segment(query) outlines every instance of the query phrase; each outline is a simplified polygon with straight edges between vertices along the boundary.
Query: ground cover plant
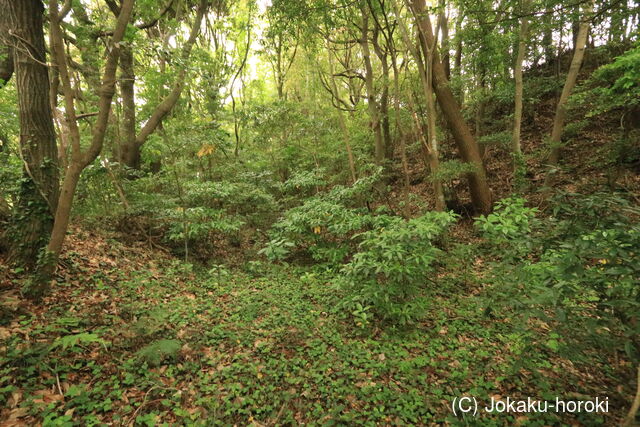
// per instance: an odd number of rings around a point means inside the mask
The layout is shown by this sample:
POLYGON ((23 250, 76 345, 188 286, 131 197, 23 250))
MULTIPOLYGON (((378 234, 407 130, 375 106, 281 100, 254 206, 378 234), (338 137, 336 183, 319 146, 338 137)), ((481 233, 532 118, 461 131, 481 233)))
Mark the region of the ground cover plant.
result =
POLYGON ((0 426, 420 425, 485 426, 634 426, 640 424, 640 68, 637 1, 489 0, 239 0, 0 0, 0 426))

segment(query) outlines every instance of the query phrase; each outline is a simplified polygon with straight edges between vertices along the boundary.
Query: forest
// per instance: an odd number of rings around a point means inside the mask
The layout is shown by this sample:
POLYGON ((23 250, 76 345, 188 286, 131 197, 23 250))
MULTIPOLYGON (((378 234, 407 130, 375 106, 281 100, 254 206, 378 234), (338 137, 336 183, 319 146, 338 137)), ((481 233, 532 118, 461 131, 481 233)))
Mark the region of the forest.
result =
POLYGON ((634 0, 25 0, 0 0, 0 426, 277 426, 281 425, 624 426, 640 426, 640 2, 634 0))

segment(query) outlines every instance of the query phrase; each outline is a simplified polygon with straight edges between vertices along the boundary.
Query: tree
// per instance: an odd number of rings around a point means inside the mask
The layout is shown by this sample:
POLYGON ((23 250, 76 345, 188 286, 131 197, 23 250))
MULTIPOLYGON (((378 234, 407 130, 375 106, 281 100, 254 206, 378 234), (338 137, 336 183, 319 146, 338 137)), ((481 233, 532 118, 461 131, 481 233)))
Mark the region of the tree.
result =
POLYGON ((330 49, 327 42, 327 47, 329 70, 329 74, 326 78, 321 71, 319 74, 321 82, 326 90, 330 93, 333 106, 337 109, 338 117, 338 121, 343 137, 347 154, 347 158, 350 170, 352 184, 357 180, 357 175, 354 157, 350 141, 350 136, 348 130, 344 113, 344 110, 353 111, 354 106, 349 106, 346 101, 343 100, 336 82, 336 77, 333 62, 333 53, 330 49))
POLYGON ((267 30, 262 41, 263 53, 271 66, 276 85, 278 100, 286 100, 285 86, 285 82, 297 55, 300 41, 300 29, 298 25, 301 18, 301 12, 299 9, 302 5, 294 3, 289 4, 282 0, 277 0, 267 9, 265 17, 268 24, 267 30))
POLYGON ((412 9, 420 32, 424 40, 422 44, 426 56, 432 55, 433 66, 432 82, 438 102, 454 138, 461 156, 464 161, 473 165, 476 169, 467 175, 472 203, 477 213, 487 213, 491 211, 492 203, 491 191, 488 184, 484 167, 477 142, 471 133, 461 113, 460 108, 452 93, 444 68, 436 50, 432 54, 428 52, 428 46, 435 46, 435 40, 429 16, 425 11, 425 0, 410 0, 412 9))
POLYGON ((13 61, 15 71, 15 83, 17 88, 20 125, 20 151, 23 162, 23 176, 17 204, 14 209, 13 222, 7 236, 11 243, 9 259, 31 271, 35 268, 36 262, 42 250, 46 245, 53 226, 53 217, 56 211, 59 187, 56 138, 49 96, 50 88, 43 28, 43 16, 44 8, 40 0, 1 0, 0 5, 7 28, 3 29, 5 46, 11 46, 13 60, 3 62, 8 65, 2 80, 7 80, 10 76, 10 66, 13 61))
POLYGON ((55 212, 55 217, 45 256, 41 257, 38 264, 36 274, 26 289, 34 298, 38 298, 48 290, 49 282, 56 268, 68 228, 75 191, 82 172, 86 167, 95 161, 102 149, 111 109, 112 100, 115 92, 116 72, 120 55, 120 48, 133 8, 134 0, 123 0, 111 39, 108 47, 98 102, 98 111, 93 125, 89 148, 83 149, 81 145, 81 136, 77 121, 78 116, 75 105, 76 99, 68 64, 70 60, 64 47, 64 38, 60 24, 65 14, 60 13, 57 0, 49 0, 49 16, 51 49, 58 71, 64 99, 66 120, 68 125, 71 150, 71 159, 64 176, 55 212))
POLYGON ((371 56, 369 42, 369 27, 370 11, 363 5, 361 5, 361 14, 362 18, 361 29, 361 34, 358 41, 361 47, 362 51, 365 68, 365 83, 367 94, 367 106, 371 120, 371 124, 374 134, 374 158, 377 164, 382 164, 385 154, 385 142, 383 133, 381 108, 377 99, 377 94, 374 84, 374 74, 371 60, 371 56))
MULTIPOLYGON (((155 108, 136 136, 136 128, 135 78, 134 65, 134 56, 131 48, 126 46, 122 49, 120 62, 121 74, 121 93, 123 100, 123 110, 122 133, 123 139, 119 148, 119 160, 128 167, 135 170, 140 169, 141 149, 149 137, 157 129, 164 119, 172 110, 180 98, 185 85, 190 55, 199 34, 203 19, 208 8, 208 0, 200 0, 194 21, 188 38, 182 47, 178 64, 178 70, 172 89, 155 108)), ((120 9, 116 7, 112 7, 112 12, 117 15, 120 9)))
POLYGON ((390 70, 388 57, 395 55, 393 41, 393 34, 395 27, 388 20, 384 1, 376 0, 375 6, 371 0, 367 0, 367 4, 370 11, 373 23, 372 34, 372 44, 377 58, 380 64, 382 73, 380 93, 378 104, 383 140, 384 158, 388 160, 392 159, 394 151, 394 146, 390 131, 389 106, 390 70))
POLYGON ((544 187, 550 187, 552 183, 553 170, 558 163, 560 157, 561 141, 567 110, 567 102, 576 83, 583 59, 590 25, 589 19, 593 9, 593 0, 585 4, 576 39, 571 63, 560 98, 557 105, 553 123, 553 127, 549 141, 551 149, 548 159, 548 163, 550 167, 545 179, 544 187))
POLYGON ((420 54, 420 46, 412 43, 406 23, 400 13, 399 7, 396 0, 393 0, 392 6, 400 29, 400 33, 406 46, 417 65, 420 79, 426 100, 427 112, 427 137, 423 133, 419 118, 411 95, 409 97, 409 104, 416 131, 419 135, 429 168, 431 172, 435 198, 435 209, 442 212, 446 207, 442 182, 437 177, 439 170, 439 153, 436 124, 436 110, 434 101, 432 71, 434 45, 427 50, 428 55, 425 62, 420 54))
POLYGON ((528 33, 528 28, 529 24, 527 15, 529 8, 530 0, 521 0, 521 5, 520 9, 523 16, 521 20, 518 36, 518 49, 514 69, 515 94, 514 99, 515 106, 513 132, 512 139, 512 151, 515 156, 520 156, 522 153, 520 139, 522 117, 523 101, 523 64, 527 46, 526 40, 528 33))

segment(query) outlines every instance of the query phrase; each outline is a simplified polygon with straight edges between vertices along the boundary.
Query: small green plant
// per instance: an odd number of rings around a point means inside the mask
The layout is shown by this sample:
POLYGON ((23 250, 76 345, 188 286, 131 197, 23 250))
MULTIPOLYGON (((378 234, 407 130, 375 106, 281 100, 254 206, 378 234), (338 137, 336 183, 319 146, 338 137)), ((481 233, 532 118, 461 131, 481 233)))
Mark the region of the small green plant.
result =
POLYGON ((165 362, 176 361, 182 345, 179 340, 171 339, 162 339, 164 340, 155 341, 139 350, 136 354, 139 360, 146 363, 150 366, 156 367, 165 362))
POLYGON ((535 217, 538 212, 538 208, 530 208, 525 206, 526 200, 518 196, 512 196, 496 203, 494 212, 486 216, 481 216, 476 219, 475 224, 485 238, 493 245, 501 250, 504 255, 521 256, 527 253, 530 249, 531 244, 529 236, 536 221, 535 217))
POLYGON ((102 339, 97 335, 92 333, 79 333, 81 334, 66 335, 62 337, 58 338, 53 342, 51 346, 51 350, 54 350, 60 348, 63 350, 72 349, 81 349, 83 345, 87 345, 97 343, 102 345, 105 349, 109 342, 102 339))
POLYGON ((358 251, 343 269, 348 288, 357 300, 354 311, 361 317, 365 311, 364 307, 370 305, 377 316, 397 326, 405 326, 418 320, 424 312, 427 301, 424 292, 429 274, 433 272, 435 262, 442 251, 434 245, 434 241, 443 235, 449 225, 455 221, 456 214, 442 212, 431 212, 423 216, 407 221, 397 218, 385 227, 362 233, 358 251))
POLYGON ((291 248, 295 247, 295 244, 285 238, 276 238, 269 241, 263 249, 259 250, 259 254, 265 255, 270 261, 280 261, 284 259, 289 255, 291 248))
POLYGON ((369 305, 364 305, 360 302, 354 301, 354 308, 351 313, 354 319, 355 325, 359 328, 364 328, 368 326, 372 318, 372 313, 369 311, 373 308, 369 305))

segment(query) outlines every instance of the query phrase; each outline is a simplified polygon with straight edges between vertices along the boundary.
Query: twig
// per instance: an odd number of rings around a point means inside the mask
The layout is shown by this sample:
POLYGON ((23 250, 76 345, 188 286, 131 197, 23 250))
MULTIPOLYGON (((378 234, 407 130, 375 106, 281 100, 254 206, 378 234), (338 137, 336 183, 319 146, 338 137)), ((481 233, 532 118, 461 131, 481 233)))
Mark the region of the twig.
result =
POLYGON ((640 365, 638 365, 637 385, 637 389, 635 397, 631 407, 622 425, 624 427, 630 427, 635 425, 635 421, 636 415, 640 407, 640 365))
POLYGON ((146 401, 147 398, 151 391, 158 387, 154 386, 153 386, 146 392, 143 398, 143 400, 139 407, 136 409, 128 421, 123 425, 129 425, 133 422, 134 422, 138 412, 139 412, 141 408, 145 405, 146 401))
POLYGON ((21 48, 17 44, 10 46, 16 49, 25 51, 30 58, 35 62, 46 67, 51 66, 45 62, 39 60, 34 56, 29 48, 35 49, 35 47, 27 40, 23 38, 11 30, 7 31, 11 37, 12 36, 20 41, 25 44, 28 48, 21 48))
POLYGON ((62 390, 58 374, 56 372, 56 381, 58 389, 58 390, 63 397, 64 395, 64 394, 62 390))

